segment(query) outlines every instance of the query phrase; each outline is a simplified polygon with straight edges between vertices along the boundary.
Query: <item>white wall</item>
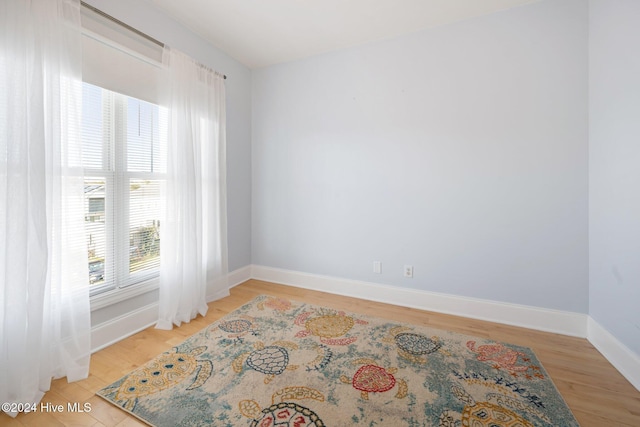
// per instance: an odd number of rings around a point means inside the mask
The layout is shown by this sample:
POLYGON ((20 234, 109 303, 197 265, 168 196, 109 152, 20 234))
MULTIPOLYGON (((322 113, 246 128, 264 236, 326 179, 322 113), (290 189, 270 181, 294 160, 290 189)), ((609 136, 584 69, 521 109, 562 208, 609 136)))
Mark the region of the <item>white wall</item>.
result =
POLYGON ((252 254, 253 264, 439 292, 586 313, 588 308, 588 204, 587 200, 588 66, 587 4, 580 0, 553 0, 529 5, 404 37, 253 71, 253 177, 252 254), (402 264, 414 265, 414 279, 402 278, 402 264), (382 261, 383 274, 372 274, 373 260, 382 261))
POLYGON ((590 174, 589 186, 590 240, 590 295, 589 312, 590 316, 636 354, 640 356, 640 53, 640 2, 632 0, 591 0, 589 28, 590 36, 589 88, 590 94, 589 162, 590 174))

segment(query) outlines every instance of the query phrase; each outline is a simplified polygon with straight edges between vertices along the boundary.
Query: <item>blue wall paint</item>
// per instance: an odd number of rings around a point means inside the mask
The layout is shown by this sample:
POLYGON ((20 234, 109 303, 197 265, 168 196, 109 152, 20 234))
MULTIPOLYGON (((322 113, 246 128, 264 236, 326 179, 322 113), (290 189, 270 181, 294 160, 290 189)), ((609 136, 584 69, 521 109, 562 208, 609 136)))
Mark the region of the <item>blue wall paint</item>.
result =
POLYGON ((253 263, 268 266, 440 292, 584 313, 588 311, 588 134, 588 7, 582 0, 540 2, 403 37, 253 71, 253 263), (414 279, 402 278, 402 265, 414 265, 414 279), (383 275, 372 274, 372 261, 382 261, 383 275))
POLYGON ((589 3, 590 11, 590 87, 590 160, 589 202, 590 206, 590 315, 630 349, 640 356, 640 119, 640 26, 640 3, 632 0, 593 0, 589 3))

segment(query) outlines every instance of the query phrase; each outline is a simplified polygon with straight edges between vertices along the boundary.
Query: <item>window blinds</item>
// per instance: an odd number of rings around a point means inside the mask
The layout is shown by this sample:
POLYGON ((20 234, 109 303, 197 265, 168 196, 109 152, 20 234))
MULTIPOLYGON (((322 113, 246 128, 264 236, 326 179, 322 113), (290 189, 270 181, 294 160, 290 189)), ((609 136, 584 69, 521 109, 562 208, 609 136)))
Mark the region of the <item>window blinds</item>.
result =
POLYGON ((153 103, 158 104, 158 84, 161 70, 162 48, 154 43, 130 31, 83 6, 81 15, 83 32, 82 42, 83 62, 83 80, 97 86, 153 103))

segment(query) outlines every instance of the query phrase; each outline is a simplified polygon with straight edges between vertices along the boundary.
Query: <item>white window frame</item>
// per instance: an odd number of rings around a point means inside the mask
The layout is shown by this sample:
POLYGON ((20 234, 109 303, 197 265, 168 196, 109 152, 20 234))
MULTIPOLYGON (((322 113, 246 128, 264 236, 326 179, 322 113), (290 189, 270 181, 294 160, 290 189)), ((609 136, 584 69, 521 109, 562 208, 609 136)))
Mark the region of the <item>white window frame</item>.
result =
POLYGON ((103 118, 103 126, 110 126, 111 130, 103 133, 102 150, 102 169, 85 168, 84 173, 86 178, 104 178, 105 185, 105 283, 98 285, 90 285, 92 311, 156 289, 159 285, 159 269, 130 273, 130 240, 129 214, 130 182, 136 179, 161 181, 166 179, 166 174, 158 172, 131 172, 127 170, 127 99, 131 97, 102 88, 103 92, 102 104, 103 118))
MULTIPOLYGON (((86 82, 114 92, 123 94, 158 105, 158 97, 161 68, 162 48, 143 37, 87 8, 81 7, 83 39, 83 78, 86 82)), ((91 292, 91 310, 94 311, 152 291, 159 287, 159 277, 143 277, 136 285, 116 286, 110 289, 103 289, 91 292)), ((85 173, 87 177, 108 177, 105 173, 87 169, 85 173)), ((105 150, 116 150, 113 141, 103 145, 105 150)), ((107 201, 105 196, 105 216, 113 206, 107 206, 107 201)), ((114 185, 112 181, 107 187, 108 191, 114 185)), ((121 156, 119 161, 126 161, 126 157, 121 156)), ((123 268, 118 265, 114 265, 115 268, 123 268)), ((126 132, 125 126, 122 132, 126 132)), ((128 243, 127 239, 122 240, 128 243)))

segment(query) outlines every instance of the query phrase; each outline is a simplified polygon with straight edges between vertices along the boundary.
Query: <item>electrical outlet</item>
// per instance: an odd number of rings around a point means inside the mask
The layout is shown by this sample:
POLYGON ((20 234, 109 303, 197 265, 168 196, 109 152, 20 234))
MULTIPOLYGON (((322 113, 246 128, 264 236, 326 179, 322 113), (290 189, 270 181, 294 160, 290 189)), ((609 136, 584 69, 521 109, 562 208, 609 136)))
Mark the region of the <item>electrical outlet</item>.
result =
POLYGON ((413 277, 413 266, 411 265, 405 265, 404 268, 404 277, 411 278, 413 277))
POLYGON ((381 274, 381 262, 379 261, 374 261, 373 264, 373 273, 377 274, 381 274))

